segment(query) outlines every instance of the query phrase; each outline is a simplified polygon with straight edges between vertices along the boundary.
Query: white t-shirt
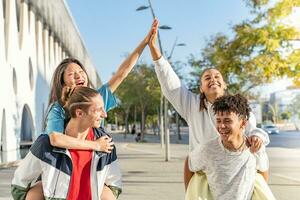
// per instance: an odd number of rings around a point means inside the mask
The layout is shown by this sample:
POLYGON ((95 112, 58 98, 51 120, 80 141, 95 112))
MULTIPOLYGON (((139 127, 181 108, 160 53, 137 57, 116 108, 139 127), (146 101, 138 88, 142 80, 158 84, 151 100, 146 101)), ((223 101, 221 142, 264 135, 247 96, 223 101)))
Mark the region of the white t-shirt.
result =
POLYGON ((248 148, 241 152, 233 152, 226 149, 223 145, 220 138, 215 138, 207 143, 194 149, 191 153, 189 159, 189 166, 191 171, 195 172, 201 170, 206 174, 209 186, 213 195, 214 199, 219 200, 219 199, 226 200, 246 200, 251 199, 254 187, 255 176, 256 170, 261 170, 256 163, 255 155, 250 152, 248 148))
MULTIPOLYGON (((200 96, 189 91, 181 81, 172 68, 168 61, 162 57, 158 60, 154 61, 155 67, 155 71, 161 87, 163 94, 174 107, 177 111, 186 121, 188 125, 189 129, 189 152, 191 152, 200 145, 200 146, 213 139, 218 137, 219 135, 215 125, 215 117, 213 111, 212 106, 209 102, 205 102, 208 110, 199 111, 200 100, 200 96)), ((247 124, 245 133, 248 137, 252 135, 256 135, 262 139, 265 145, 268 145, 269 141, 269 137, 267 133, 261 129, 256 127, 256 122, 254 114, 250 112, 250 116, 248 124, 247 124)), ((268 168, 268 158, 263 145, 260 151, 261 156, 258 157, 260 163, 265 166, 265 172, 268 168)))

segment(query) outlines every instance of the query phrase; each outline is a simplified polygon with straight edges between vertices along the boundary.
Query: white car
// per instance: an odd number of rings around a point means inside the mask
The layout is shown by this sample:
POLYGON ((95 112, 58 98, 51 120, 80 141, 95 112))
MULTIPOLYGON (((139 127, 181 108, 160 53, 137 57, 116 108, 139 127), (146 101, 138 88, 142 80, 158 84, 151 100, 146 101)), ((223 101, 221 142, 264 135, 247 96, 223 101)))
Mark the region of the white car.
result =
POLYGON ((264 130, 269 134, 278 134, 279 133, 279 129, 274 125, 272 124, 268 124, 270 125, 264 125, 262 126, 263 130, 264 130))

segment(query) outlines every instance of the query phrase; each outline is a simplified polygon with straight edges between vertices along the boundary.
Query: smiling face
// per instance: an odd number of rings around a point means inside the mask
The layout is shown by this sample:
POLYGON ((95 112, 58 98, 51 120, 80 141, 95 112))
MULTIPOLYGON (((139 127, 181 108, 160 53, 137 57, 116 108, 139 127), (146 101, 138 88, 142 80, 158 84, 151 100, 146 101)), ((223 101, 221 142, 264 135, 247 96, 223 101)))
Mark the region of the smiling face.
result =
POLYGON ((236 113, 232 112, 228 112, 224 111, 226 112, 217 112, 216 115, 216 123, 217 129, 223 142, 231 142, 236 139, 241 135, 242 135, 246 124, 246 119, 244 119, 238 116, 236 113))
POLYGON ((67 67, 64 72, 63 79, 66 87, 67 86, 71 87, 74 86, 87 86, 88 84, 88 80, 87 75, 85 72, 78 64, 74 63, 69 63, 67 67))
POLYGON ((218 70, 214 69, 209 69, 205 71, 201 77, 201 84, 200 91, 203 93, 208 97, 213 95, 214 96, 218 97, 223 95, 226 88, 226 85, 221 74, 218 70))
POLYGON ((102 120, 107 117, 106 113, 104 109, 104 105, 102 97, 99 95, 94 96, 96 97, 91 97, 90 100, 90 105, 87 110, 87 111, 82 113, 81 117, 82 123, 89 127, 99 128, 102 120))

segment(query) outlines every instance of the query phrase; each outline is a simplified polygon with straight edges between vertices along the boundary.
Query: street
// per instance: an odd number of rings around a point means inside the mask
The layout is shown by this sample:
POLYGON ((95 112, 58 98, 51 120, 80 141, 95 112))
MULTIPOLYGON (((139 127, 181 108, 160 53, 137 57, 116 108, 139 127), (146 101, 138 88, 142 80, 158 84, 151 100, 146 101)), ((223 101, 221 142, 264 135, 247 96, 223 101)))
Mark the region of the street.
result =
POLYGON ((300 148, 300 132, 290 131, 286 132, 280 132, 279 134, 275 134, 269 135, 270 139, 270 144, 267 146, 270 147, 274 147, 291 148, 300 148))
MULTIPOLYGON (((152 200, 163 199, 167 200, 171 199, 178 200, 184 199, 183 172, 183 163, 188 151, 188 134, 184 132, 182 141, 178 141, 176 134, 171 133, 171 161, 167 162, 164 161, 164 152, 159 142, 159 136, 150 134, 146 135, 146 143, 135 143, 133 135, 128 135, 125 139, 123 134, 114 133, 113 137, 116 143, 120 166, 123 174, 123 191, 119 199, 122 200, 141 200, 139 199, 152 200)), ((299 199, 300 193, 300 132, 282 132, 276 135, 270 135, 271 142, 267 149, 270 161, 270 179, 269 184, 276 198, 280 200, 295 200, 299 199)), ((11 199, 10 194, 10 183, 15 167, 8 167, 4 168, 0 169, 0 200, 6 200, 11 199)))

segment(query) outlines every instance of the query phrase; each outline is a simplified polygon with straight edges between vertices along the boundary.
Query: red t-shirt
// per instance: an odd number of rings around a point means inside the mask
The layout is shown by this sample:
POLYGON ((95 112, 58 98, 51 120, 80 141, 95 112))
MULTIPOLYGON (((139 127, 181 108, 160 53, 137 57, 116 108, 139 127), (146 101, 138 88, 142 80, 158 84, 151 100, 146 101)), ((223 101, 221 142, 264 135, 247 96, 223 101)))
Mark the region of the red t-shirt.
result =
MULTIPOLYGON (((69 151, 71 155, 72 161, 73 166, 68 195, 67 199, 70 200, 76 200, 80 199, 91 200, 92 198, 91 191, 90 172, 91 170, 92 152, 91 150, 80 150, 70 149, 69 151)), ((93 130, 91 127, 86 138, 86 140, 92 140, 94 139, 94 135, 93 130)))

